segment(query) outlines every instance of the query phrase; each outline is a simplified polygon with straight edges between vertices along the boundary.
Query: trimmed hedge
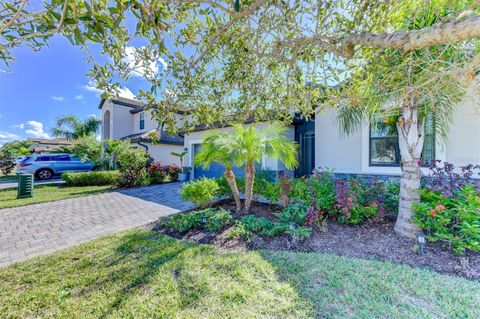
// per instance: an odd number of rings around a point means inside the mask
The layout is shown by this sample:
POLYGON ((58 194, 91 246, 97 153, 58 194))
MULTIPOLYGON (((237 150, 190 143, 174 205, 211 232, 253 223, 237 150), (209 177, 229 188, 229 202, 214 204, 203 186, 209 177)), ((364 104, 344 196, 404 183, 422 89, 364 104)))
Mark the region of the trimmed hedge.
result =
POLYGON ((95 186, 110 185, 114 185, 120 176, 120 173, 117 171, 92 171, 88 172, 74 172, 64 173, 60 176, 66 183, 69 186, 95 186))

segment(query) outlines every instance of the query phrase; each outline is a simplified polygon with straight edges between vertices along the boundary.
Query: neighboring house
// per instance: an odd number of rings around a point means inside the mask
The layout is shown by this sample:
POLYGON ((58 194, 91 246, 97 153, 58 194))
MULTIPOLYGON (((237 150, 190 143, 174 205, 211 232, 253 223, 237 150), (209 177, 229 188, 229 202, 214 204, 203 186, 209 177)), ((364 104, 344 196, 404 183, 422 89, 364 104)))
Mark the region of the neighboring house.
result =
MULTIPOLYGON (((336 124, 334 111, 316 114, 315 119, 310 121, 295 120, 288 128, 287 134, 299 144, 299 158, 300 166, 294 173, 298 176, 310 174, 313 169, 320 167, 334 169, 335 173, 351 175, 365 174, 383 177, 400 175, 400 156, 398 146, 398 138, 395 131, 390 132, 377 125, 366 126, 359 131, 349 136, 345 136, 336 124)), ((439 159, 456 165, 475 164, 480 164, 480 114, 475 95, 471 91, 455 109, 447 140, 443 141, 435 135, 434 130, 427 130, 423 156, 423 160, 439 159)), ((219 165, 211 165, 208 170, 193 165, 195 155, 207 131, 212 130, 232 131, 232 127, 223 127, 219 122, 209 127, 200 124, 192 131, 183 135, 183 143, 178 145, 180 150, 186 149, 188 153, 185 158, 185 165, 192 167, 191 177, 196 178, 201 176, 216 177, 223 174, 223 168, 219 165)), ((264 158, 259 168, 280 172, 285 172, 285 168, 281 162, 268 158, 264 158)), ((124 130, 129 125, 133 126, 131 117, 125 116, 122 127, 124 130)), ((260 129, 269 123, 258 123, 254 124, 248 120, 244 125, 254 125, 260 129)), ((111 137, 120 138, 130 135, 124 132, 111 137)), ((153 151, 149 149, 152 154, 164 152, 160 147, 153 151)), ((136 108, 125 109, 125 114, 132 114, 136 108)), ((237 168, 235 172, 239 175, 243 174, 242 170, 237 168)), ((131 137, 133 141, 144 135, 131 137)), ((182 139, 178 135, 178 142, 182 139)))
POLYGON ((30 150, 34 153, 52 152, 53 151, 61 150, 66 147, 72 146, 72 142, 69 141, 63 138, 46 139, 42 138, 27 138, 27 141, 32 143, 30 147, 30 150))
MULTIPOLYGON (((179 161, 178 157, 172 156, 171 152, 182 152, 184 149, 184 139, 179 135, 169 135, 164 132, 157 132, 158 123, 151 116, 151 110, 146 110, 144 105, 139 101, 123 98, 113 98, 111 99, 102 99, 99 105, 102 115, 102 125, 101 140, 112 139, 127 139, 131 141, 133 145, 146 149, 155 161, 164 164, 175 164, 179 165, 179 161), (152 138, 154 135, 160 138, 153 143, 152 138)), ((187 115, 179 112, 177 117, 178 125, 182 123, 187 115)))

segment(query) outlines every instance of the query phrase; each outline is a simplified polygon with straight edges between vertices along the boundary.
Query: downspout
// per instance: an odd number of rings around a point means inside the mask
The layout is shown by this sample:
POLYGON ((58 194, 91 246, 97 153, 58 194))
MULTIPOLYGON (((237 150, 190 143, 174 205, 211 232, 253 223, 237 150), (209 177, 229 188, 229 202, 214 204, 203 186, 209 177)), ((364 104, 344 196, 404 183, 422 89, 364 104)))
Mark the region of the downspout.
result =
POLYGON ((149 146, 140 142, 137 142, 137 144, 141 146, 148 152, 149 148, 147 147, 149 146))

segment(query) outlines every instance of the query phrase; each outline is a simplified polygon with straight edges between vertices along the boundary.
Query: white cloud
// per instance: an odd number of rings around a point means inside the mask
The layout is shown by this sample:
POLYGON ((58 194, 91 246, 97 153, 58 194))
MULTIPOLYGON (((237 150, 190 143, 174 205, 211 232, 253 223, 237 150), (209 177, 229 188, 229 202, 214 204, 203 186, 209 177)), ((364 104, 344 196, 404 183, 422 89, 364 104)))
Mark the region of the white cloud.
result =
POLYGON ((64 97, 62 96, 52 96, 51 99, 57 102, 62 102, 64 101, 64 97))
POLYGON ((143 77, 147 74, 151 74, 154 75, 158 74, 159 70, 159 64, 162 64, 162 69, 167 70, 167 64, 163 58, 158 58, 158 60, 149 62, 148 65, 144 65, 143 61, 136 60, 138 55, 136 52, 136 48, 132 46, 127 46, 125 50, 126 57, 124 58, 124 62, 128 63, 129 67, 133 69, 131 73, 134 76, 143 77))
POLYGON ((19 123, 21 124, 13 125, 12 126, 13 128, 20 129, 24 129, 24 123, 19 123))
POLYGON ((37 121, 31 120, 26 123, 27 127, 29 127, 25 132, 30 135, 39 138, 49 138, 49 135, 45 132, 44 131, 44 127, 43 123, 37 121))
POLYGON ((125 87, 121 87, 117 90, 119 91, 118 95, 121 97, 122 97, 130 99, 136 99, 135 95, 134 95, 129 88, 125 87))
POLYGON ((89 81, 87 85, 83 85, 82 88, 88 91, 93 92, 98 94, 102 94, 103 92, 102 90, 98 89, 93 81, 89 81))
POLYGON ((81 94, 77 95, 73 98, 76 100, 83 100, 86 98, 81 94))
POLYGON ((19 139, 20 137, 19 135, 12 133, 1 131, 0 132, 0 140, 10 140, 19 139))
POLYGON ((5 144, 14 140, 22 139, 21 138, 20 136, 16 134, 3 131, 0 131, 0 147, 1 147, 5 144))
MULTIPOLYGON (((136 99, 135 95, 133 93, 129 88, 125 87, 121 87, 119 88, 118 89, 118 96, 130 99, 136 99)), ((99 95, 103 93, 103 91, 97 88, 94 82, 93 81, 89 81, 87 85, 83 85, 82 88, 88 91, 96 93, 99 95)))

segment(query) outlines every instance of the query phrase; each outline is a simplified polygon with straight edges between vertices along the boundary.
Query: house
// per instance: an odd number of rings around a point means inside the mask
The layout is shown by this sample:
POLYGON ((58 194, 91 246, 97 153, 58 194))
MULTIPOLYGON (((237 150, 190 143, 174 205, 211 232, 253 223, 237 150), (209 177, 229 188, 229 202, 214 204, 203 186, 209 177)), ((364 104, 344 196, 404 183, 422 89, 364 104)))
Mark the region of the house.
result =
POLYGON ((63 138, 46 139, 44 138, 27 138, 27 141, 31 143, 30 150, 34 153, 39 153, 56 151, 68 147, 72 145, 72 142, 69 141, 63 138))
MULTIPOLYGON (((184 149, 184 141, 183 137, 177 134, 173 135, 157 131, 158 123, 153 119, 151 110, 146 110, 144 104, 138 101, 124 98, 117 97, 112 99, 102 99, 98 107, 102 113, 102 125, 101 140, 112 139, 127 139, 131 141, 134 146, 144 148, 156 162, 160 162, 163 164, 179 164, 179 158, 170 154, 173 152, 181 153, 184 149)), ((188 115, 178 111, 176 120, 180 126, 188 115)))
MULTIPOLYGON (((349 137, 342 133, 335 120, 335 114, 333 110, 326 113, 317 113, 312 121, 295 120, 288 128, 288 135, 299 143, 299 167, 294 173, 298 176, 310 174, 314 168, 333 168, 335 173, 349 176, 358 175, 372 175, 382 178, 389 178, 401 175, 397 131, 389 132, 376 125, 367 125, 349 137)), ((446 142, 441 140, 435 133, 432 126, 427 129, 423 154, 423 161, 437 159, 451 163, 457 166, 469 164, 480 164, 480 109, 476 100, 477 96, 473 91, 469 91, 460 104, 455 107, 455 111, 446 142)), ((196 130, 185 136, 184 141, 188 154, 186 158, 186 164, 192 166, 195 153, 202 140, 207 128, 201 126, 196 130)), ((212 165, 208 172, 199 167, 192 170, 192 177, 207 176, 218 176, 224 171, 219 167, 212 165)), ((265 158, 260 168, 277 171, 281 171, 285 169, 282 163, 271 159, 265 158)), ((255 124, 259 129, 268 124, 255 124)), ((232 130, 228 128, 217 128, 225 131, 232 130)), ((245 125, 255 125, 249 123, 245 125)))
MULTIPOLYGON (((314 119, 307 121, 298 119, 288 126, 287 135, 299 143, 299 157, 300 167, 293 173, 298 176, 310 174, 314 168, 323 167, 334 169, 335 173, 350 175, 373 175, 381 177, 399 176, 401 172, 400 167, 400 156, 398 146, 398 138, 395 131, 389 132, 376 125, 367 125, 355 133, 349 136, 345 136, 336 124, 334 110, 326 113, 317 113, 314 119)), ((480 113, 474 92, 470 91, 455 109, 447 140, 443 141, 435 135, 434 130, 427 131, 424 148, 423 161, 438 159, 452 163, 456 165, 475 164, 480 164, 480 113)), ((183 144, 177 144, 180 150, 186 149, 188 153, 185 158, 185 165, 192 167, 191 177, 196 178, 201 176, 214 177, 220 176, 223 172, 223 168, 219 165, 213 165, 207 170, 193 165, 195 155, 207 131, 214 129, 230 132, 232 127, 225 127, 218 122, 212 126, 199 125, 194 129, 183 136, 183 144)), ((284 172, 285 168, 281 162, 270 158, 264 158, 259 168, 276 172, 284 172)), ((254 123, 248 120, 244 125, 254 125, 260 129, 269 123, 254 123)), ((112 137, 119 138, 131 135, 126 130, 122 133, 112 133, 112 137)), ((131 114, 137 108, 133 107, 125 112, 131 114)), ((112 118, 110 118, 110 128, 114 128, 112 118)), ((122 121, 132 123, 131 117, 122 121)), ((139 118, 130 125, 138 125, 139 118)), ((235 173, 242 174, 241 169, 237 168, 235 173)), ((162 152, 160 148, 154 152, 162 152)), ((125 123, 121 129, 126 129, 125 123)), ((116 119, 121 117, 117 115, 116 119)))

